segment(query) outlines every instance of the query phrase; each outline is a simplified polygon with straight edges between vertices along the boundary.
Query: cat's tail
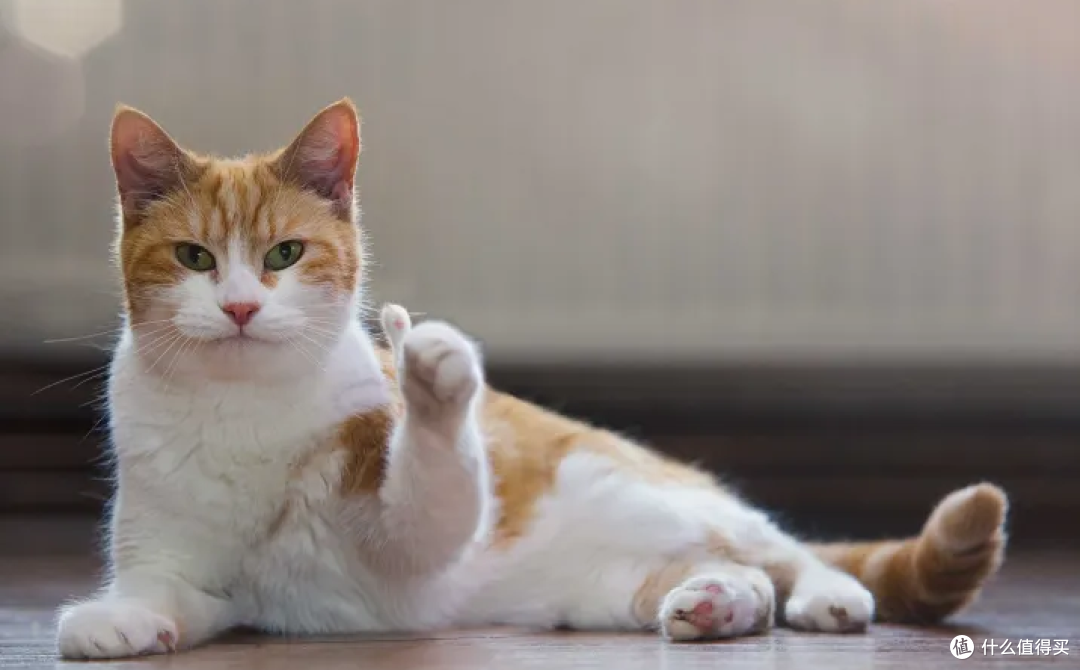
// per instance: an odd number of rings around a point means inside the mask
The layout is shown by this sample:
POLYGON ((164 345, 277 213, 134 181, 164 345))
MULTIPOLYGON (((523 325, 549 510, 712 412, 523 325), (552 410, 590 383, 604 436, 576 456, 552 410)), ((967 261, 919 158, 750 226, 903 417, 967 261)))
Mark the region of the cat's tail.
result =
POLYGON ((896 541, 824 544, 812 545, 814 552, 826 562, 855 576, 875 595, 877 620, 899 623, 933 624, 940 621, 969 604, 978 594, 985 581, 996 572, 1002 561, 1006 543, 1005 522, 1008 503, 1005 493, 996 486, 984 483, 953 491, 937 505, 917 537, 896 541))

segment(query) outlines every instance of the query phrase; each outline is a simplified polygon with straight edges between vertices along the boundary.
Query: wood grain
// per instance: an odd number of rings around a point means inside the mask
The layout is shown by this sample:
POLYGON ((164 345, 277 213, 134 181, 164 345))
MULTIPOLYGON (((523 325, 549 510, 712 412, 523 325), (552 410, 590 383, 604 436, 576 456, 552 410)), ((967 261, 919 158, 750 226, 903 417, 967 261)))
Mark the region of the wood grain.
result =
MULTIPOLYGON (((1014 647, 1020 639, 1068 639, 1069 656, 994 657, 994 667, 1077 667, 1080 643, 1080 552, 1061 549, 1021 552, 1009 558, 1001 576, 991 584, 980 601, 945 628, 925 629, 877 625, 864 635, 803 634, 779 629, 768 635, 720 643, 673 645, 647 634, 552 633, 509 629, 450 631, 424 636, 393 635, 290 639, 235 633, 203 649, 169 658, 151 658, 119 663, 95 663, 89 667, 131 670, 167 667, 171 670, 293 670, 298 667, 335 669, 406 670, 432 668, 440 670, 590 668, 689 670, 700 668, 793 670, 807 668, 902 670, 958 667, 947 649, 953 635, 963 632, 975 641, 974 668, 991 659, 980 651, 983 640, 1012 640, 1014 647)), ((88 667, 84 664, 58 662, 54 649, 53 609, 66 598, 91 593, 99 567, 88 544, 87 521, 67 518, 27 517, 0 521, 4 538, 22 530, 18 555, 0 545, 0 668, 31 670, 88 667)))

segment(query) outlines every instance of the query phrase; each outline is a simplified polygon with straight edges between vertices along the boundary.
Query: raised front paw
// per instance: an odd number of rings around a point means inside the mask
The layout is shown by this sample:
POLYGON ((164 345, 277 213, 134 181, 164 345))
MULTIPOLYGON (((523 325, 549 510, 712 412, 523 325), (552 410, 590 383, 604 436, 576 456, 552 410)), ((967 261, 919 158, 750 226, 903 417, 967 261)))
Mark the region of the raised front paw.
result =
POLYGON ((802 576, 799 580, 785 606, 784 615, 788 626, 799 630, 843 633, 864 631, 874 616, 874 599, 871 593, 851 576, 831 570, 823 570, 802 576))
POLYGON ((175 622, 137 602, 128 600, 104 600, 81 603, 66 608, 61 612, 58 622, 58 651, 64 658, 81 659, 123 658, 142 655, 167 653, 175 650, 179 640, 178 629, 175 622))
POLYGON ((409 330, 403 339, 402 376, 402 390, 409 411, 421 419, 432 421, 457 420, 464 416, 482 383, 483 377, 479 356, 473 344, 455 328, 442 322, 425 322, 409 330))

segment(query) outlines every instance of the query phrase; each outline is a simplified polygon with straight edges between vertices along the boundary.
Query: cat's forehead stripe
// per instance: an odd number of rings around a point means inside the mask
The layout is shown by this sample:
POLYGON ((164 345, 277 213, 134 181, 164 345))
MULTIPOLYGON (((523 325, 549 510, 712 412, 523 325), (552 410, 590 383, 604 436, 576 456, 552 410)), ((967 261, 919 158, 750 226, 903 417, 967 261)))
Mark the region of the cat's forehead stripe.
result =
POLYGON ((204 209, 201 223, 200 238, 208 240, 221 240, 225 235, 225 214, 221 208, 214 205, 214 202, 210 202, 204 209))
POLYGON ((268 173, 243 164, 228 163, 220 165, 211 163, 200 182, 194 185, 199 208, 197 225, 192 225, 192 234, 209 242, 223 245, 231 235, 236 234, 253 240, 271 238, 275 233, 272 214, 268 210, 274 207, 280 199, 275 195, 282 189, 281 185, 267 182, 268 173))
POLYGON ((359 229, 353 224, 336 219, 327 204, 314 195, 280 181, 276 172, 258 156, 237 161, 207 159, 199 175, 184 186, 184 191, 154 210, 141 227, 126 233, 121 245, 130 310, 137 311, 148 288, 174 285, 190 276, 176 262, 174 244, 188 241, 208 247, 213 253, 223 255, 218 259, 222 269, 241 262, 257 273, 265 286, 272 288, 279 284, 277 274, 263 271, 263 259, 270 245, 289 239, 301 240, 305 247, 304 256, 295 269, 296 280, 303 284, 327 286, 340 291, 351 292, 357 289, 361 258, 359 229))

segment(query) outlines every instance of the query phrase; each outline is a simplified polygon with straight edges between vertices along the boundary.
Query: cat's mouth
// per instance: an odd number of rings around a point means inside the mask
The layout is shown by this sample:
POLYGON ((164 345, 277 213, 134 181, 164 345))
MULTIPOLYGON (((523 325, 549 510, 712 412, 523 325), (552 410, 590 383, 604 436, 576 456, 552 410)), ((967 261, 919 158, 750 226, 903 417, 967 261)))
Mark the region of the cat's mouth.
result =
POLYGON ((267 341, 243 330, 240 330, 234 333, 216 338, 211 341, 216 344, 238 346, 242 346, 248 344, 265 344, 267 341))

